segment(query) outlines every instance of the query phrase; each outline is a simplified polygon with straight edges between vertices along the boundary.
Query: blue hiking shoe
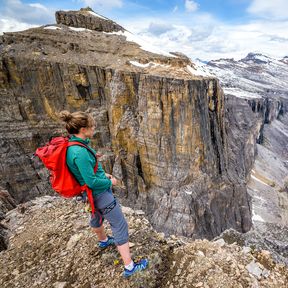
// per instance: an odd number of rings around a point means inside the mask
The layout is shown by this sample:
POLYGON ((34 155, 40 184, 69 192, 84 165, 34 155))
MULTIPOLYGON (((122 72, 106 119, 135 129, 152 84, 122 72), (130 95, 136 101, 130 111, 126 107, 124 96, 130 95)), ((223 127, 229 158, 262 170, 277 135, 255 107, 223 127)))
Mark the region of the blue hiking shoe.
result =
POLYGON ((98 247, 102 249, 104 249, 108 247, 109 246, 113 246, 115 245, 114 238, 110 236, 106 237, 109 239, 106 241, 99 241, 98 243, 98 247))
POLYGON ((129 269, 124 268, 123 277, 127 278, 131 276, 138 271, 141 271, 146 269, 148 265, 148 259, 142 259, 138 262, 133 264, 135 265, 134 266, 132 270, 127 270, 129 269))

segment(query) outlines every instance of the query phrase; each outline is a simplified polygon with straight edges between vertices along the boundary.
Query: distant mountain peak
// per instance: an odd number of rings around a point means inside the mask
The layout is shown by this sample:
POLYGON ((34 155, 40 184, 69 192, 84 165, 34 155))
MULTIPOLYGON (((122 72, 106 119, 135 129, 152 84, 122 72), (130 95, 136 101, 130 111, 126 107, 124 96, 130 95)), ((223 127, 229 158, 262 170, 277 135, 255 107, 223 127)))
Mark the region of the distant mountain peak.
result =
POLYGON ((288 64, 288 56, 284 56, 286 57, 282 57, 284 58, 280 60, 282 62, 286 64, 288 64))
POLYGON ((257 52, 249 52, 246 57, 253 57, 262 56, 267 57, 261 53, 257 52))
POLYGON ((256 64, 266 64, 271 62, 271 58, 267 56, 260 53, 259 53, 252 52, 248 53, 246 57, 240 60, 242 62, 254 62, 256 64))

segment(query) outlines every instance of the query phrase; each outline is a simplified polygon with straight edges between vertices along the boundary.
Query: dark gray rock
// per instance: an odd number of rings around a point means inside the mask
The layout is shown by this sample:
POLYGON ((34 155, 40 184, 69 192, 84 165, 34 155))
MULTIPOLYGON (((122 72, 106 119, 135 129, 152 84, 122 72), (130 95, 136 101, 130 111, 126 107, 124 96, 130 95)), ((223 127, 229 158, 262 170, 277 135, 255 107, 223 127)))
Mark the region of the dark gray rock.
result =
MULTIPOLYGON (((15 201, 7 191, 0 187, 0 221, 1 221, 5 218, 5 214, 10 210, 14 209, 16 207, 16 203, 15 201)), ((0 251, 7 249, 8 245, 8 241, 7 228, 5 225, 0 222, 0 251)))
POLYGON ((287 227, 281 225, 266 223, 258 223, 256 228, 251 229, 248 233, 240 233, 233 229, 229 229, 223 232, 220 236, 215 238, 216 239, 222 238, 229 244, 236 242, 240 246, 246 246, 250 247, 253 251, 255 250, 259 251, 264 250, 268 250, 271 254, 274 260, 280 263, 284 263, 288 266, 288 245, 287 243, 288 231, 287 227))
POLYGON ((71 27, 82 28, 103 32, 116 32, 120 31, 124 32, 126 30, 118 24, 111 20, 105 17, 95 13, 92 9, 82 9, 78 11, 57 11, 55 15, 57 24, 63 24, 71 27))

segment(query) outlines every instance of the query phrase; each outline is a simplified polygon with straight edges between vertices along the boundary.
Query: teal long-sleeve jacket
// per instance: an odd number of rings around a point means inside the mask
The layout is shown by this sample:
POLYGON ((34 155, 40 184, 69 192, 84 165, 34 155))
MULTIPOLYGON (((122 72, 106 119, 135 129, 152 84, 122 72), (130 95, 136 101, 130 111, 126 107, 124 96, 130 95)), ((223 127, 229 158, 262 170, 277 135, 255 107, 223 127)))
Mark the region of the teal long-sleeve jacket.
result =
MULTIPOLYGON (((81 186, 87 184, 89 188, 91 188, 93 192, 93 196, 99 195, 105 191, 112 186, 111 179, 107 178, 100 162, 98 162, 98 169, 96 173, 94 173, 94 169, 96 162, 95 157, 86 148, 81 146, 74 145, 67 148, 66 162, 70 170, 73 174, 81 186)), ((69 142, 74 141, 80 142, 86 145, 88 145, 90 141, 89 139, 84 140, 73 135, 69 140, 69 142)), ((97 152, 89 146, 94 153, 97 152)))

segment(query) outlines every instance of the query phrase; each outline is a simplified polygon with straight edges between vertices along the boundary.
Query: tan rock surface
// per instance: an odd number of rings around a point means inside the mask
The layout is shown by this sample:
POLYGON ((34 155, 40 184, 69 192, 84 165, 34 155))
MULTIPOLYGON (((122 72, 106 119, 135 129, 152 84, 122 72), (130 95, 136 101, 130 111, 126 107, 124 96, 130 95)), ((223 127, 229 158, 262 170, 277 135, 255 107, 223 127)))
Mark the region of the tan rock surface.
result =
POLYGON ((131 233, 130 241, 136 245, 131 248, 134 257, 148 257, 150 264, 148 269, 144 273, 139 273, 127 280, 122 278, 123 265, 115 248, 109 248, 103 251, 98 250, 96 236, 89 230, 87 222, 87 216, 83 211, 83 203, 47 196, 26 203, 25 212, 21 214, 17 209, 10 211, 7 216, 6 223, 10 228, 10 245, 9 249, 0 253, 0 284, 2 288, 15 287, 128 287, 194 287, 227 288, 238 287, 247 288, 257 287, 286 288, 288 281, 288 269, 283 266, 274 263, 268 252, 243 253, 242 248, 234 244, 229 246, 226 242, 223 246, 218 243, 205 240, 189 241, 185 238, 172 236, 164 239, 162 235, 155 232, 145 216, 127 209, 128 213, 126 215, 131 233), (255 278, 245 267, 252 262, 256 262, 262 274, 259 278, 255 278))

